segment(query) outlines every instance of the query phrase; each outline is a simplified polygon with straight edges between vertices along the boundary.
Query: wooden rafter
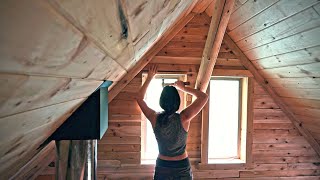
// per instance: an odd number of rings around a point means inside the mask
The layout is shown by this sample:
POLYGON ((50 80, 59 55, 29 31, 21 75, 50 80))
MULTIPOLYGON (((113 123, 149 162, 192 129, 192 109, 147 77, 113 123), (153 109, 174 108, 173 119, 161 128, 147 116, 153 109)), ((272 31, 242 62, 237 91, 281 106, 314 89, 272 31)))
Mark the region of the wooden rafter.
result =
POLYGON ((196 88, 201 90, 201 91, 205 92, 208 86, 211 75, 218 56, 218 55, 228 22, 230 18, 231 12, 234 5, 234 0, 221 0, 216 2, 212 17, 208 34, 205 46, 203 53, 199 71, 198 74, 196 84, 196 88))
POLYGON ((192 11, 196 13, 203 13, 211 3, 215 3, 213 1, 215 0, 199 0, 199 1, 195 7, 194 7, 192 11))
POLYGON ((260 73, 252 63, 241 50, 234 42, 229 36, 230 35, 226 34, 225 35, 224 41, 228 47, 232 49, 235 54, 240 60, 244 67, 246 67, 253 74, 255 79, 272 98, 283 111, 292 122, 293 124, 298 130, 306 139, 317 153, 320 157, 320 146, 309 131, 305 128, 303 123, 298 119, 297 118, 288 107, 276 93, 275 91, 268 82, 260 73))
POLYGON ((132 79, 145 67, 160 50, 183 28, 195 15, 195 13, 189 13, 189 14, 180 19, 175 25, 174 27, 169 30, 164 34, 162 36, 159 41, 155 43, 155 44, 141 59, 116 85, 110 90, 108 99, 109 103, 114 99, 127 84, 129 84, 132 79))

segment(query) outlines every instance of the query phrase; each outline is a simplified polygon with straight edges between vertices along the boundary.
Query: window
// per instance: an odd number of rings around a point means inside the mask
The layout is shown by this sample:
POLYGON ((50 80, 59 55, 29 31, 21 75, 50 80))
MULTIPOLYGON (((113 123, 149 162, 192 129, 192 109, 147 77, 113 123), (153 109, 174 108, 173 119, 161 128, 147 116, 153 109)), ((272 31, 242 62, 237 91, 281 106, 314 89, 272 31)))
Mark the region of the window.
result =
POLYGON ((249 143, 247 143, 247 128, 248 96, 248 77, 211 77, 210 84, 208 89, 209 99, 208 105, 203 112, 208 114, 204 116, 205 125, 202 127, 208 127, 202 129, 202 134, 209 136, 203 140, 202 148, 206 148, 207 150, 202 152, 202 156, 201 159, 204 164, 237 164, 246 163, 246 157, 247 155, 246 150, 248 147, 249 143))
MULTIPOLYGON (((155 164, 156 159, 158 155, 158 147, 151 123, 146 118, 142 113, 142 122, 141 126, 142 130, 141 139, 141 164, 155 164)), ((161 112, 162 110, 159 104, 159 101, 162 90, 164 85, 176 82, 178 80, 184 80, 185 76, 183 75, 176 75, 172 74, 170 75, 166 74, 164 75, 159 74, 151 81, 146 93, 145 100, 148 106, 158 112, 161 112)), ((181 104, 179 110, 183 109, 184 107, 184 94, 180 92, 179 92, 181 100, 181 104)), ((143 84, 147 76, 147 74, 143 74, 142 76, 143 84)))

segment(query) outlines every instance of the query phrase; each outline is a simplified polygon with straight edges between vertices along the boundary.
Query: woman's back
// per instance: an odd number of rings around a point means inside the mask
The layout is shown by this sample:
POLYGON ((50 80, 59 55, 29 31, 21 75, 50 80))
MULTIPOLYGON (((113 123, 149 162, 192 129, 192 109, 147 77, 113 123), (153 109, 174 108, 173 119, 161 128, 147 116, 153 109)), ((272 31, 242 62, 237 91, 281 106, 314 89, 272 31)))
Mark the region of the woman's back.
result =
POLYGON ((165 156, 172 157, 178 156, 183 154, 185 152, 187 136, 187 132, 185 130, 182 125, 181 120, 180 114, 176 113, 170 115, 164 114, 166 113, 162 113, 157 116, 157 118, 156 123, 154 128, 154 132, 158 143, 159 153, 165 156))

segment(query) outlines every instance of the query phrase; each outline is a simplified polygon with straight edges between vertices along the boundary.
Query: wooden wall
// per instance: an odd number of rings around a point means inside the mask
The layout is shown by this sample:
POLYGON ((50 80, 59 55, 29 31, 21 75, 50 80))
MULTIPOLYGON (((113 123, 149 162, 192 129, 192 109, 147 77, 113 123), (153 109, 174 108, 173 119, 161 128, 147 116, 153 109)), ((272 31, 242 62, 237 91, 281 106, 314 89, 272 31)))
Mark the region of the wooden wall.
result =
POLYGON ((14 174, 40 150, 39 145, 58 128, 71 113, 105 80, 118 81, 177 19, 187 11, 190 5, 194 5, 194 1, 134 1, 120 1, 116 0, 108 1, 101 0, 95 1, 85 1, 37 0, 31 1, 3 0, 0 6, 0 81, 1 85, 0 94, 0 179, 6 179, 14 174))
POLYGON ((320 80, 320 10, 320 2, 316 0, 269 0, 265 1, 247 0, 242 0, 236 8, 230 19, 228 26, 228 34, 267 80, 281 98, 289 107, 295 115, 310 132, 320 145, 320 80))
MULTIPOLYGON (((254 108, 252 156, 253 161, 253 165, 252 169, 225 167, 217 166, 213 167, 205 166, 199 166, 201 142, 201 120, 199 116, 192 120, 189 133, 187 148, 190 158, 195 179, 217 178, 238 179, 275 179, 279 177, 283 179, 319 179, 320 175, 320 159, 304 138, 294 127, 291 122, 279 108, 265 91, 256 83, 254 85, 254 108)), ((134 97, 142 83, 142 75, 140 72, 121 92, 110 104, 110 122, 108 132, 99 143, 98 148, 98 169, 99 179, 151 179, 154 171, 154 166, 150 165, 140 165, 141 149, 141 112, 134 98, 134 97)), ((195 81, 208 29, 208 24, 205 18, 206 15, 202 14, 194 17, 176 36, 163 50, 159 52, 152 62, 159 64, 159 71, 171 71, 175 72, 186 73, 188 81, 193 85, 195 81)), ((251 75, 233 54, 231 50, 223 44, 219 54, 219 58, 214 73, 222 75, 226 73, 238 75, 251 75)), ((37 179, 49 179, 53 177, 54 171, 53 167, 48 167, 37 179)))

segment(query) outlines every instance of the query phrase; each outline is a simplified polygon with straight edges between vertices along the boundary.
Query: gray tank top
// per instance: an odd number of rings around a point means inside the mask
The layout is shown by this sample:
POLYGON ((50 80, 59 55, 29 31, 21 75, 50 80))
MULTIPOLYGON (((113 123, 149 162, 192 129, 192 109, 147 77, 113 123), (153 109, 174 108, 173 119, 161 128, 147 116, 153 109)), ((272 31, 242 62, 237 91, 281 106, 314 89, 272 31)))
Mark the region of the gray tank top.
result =
POLYGON ((174 114, 167 116, 168 115, 159 114, 157 117, 156 124, 154 128, 155 137, 156 137, 158 144, 159 153, 165 156, 173 157, 176 156, 181 155, 185 152, 187 136, 187 133, 183 127, 181 121, 180 114, 174 113, 174 114), (160 121, 164 121, 166 123, 160 123, 160 121))

